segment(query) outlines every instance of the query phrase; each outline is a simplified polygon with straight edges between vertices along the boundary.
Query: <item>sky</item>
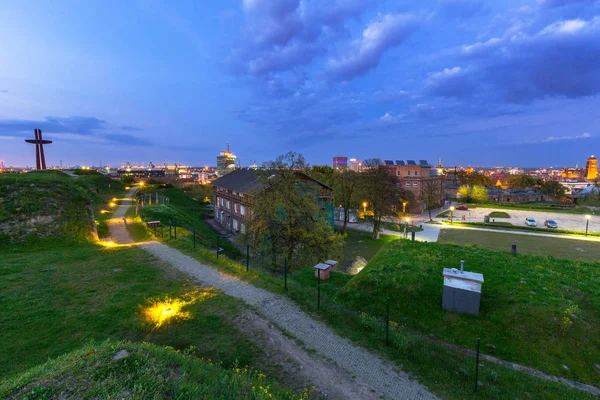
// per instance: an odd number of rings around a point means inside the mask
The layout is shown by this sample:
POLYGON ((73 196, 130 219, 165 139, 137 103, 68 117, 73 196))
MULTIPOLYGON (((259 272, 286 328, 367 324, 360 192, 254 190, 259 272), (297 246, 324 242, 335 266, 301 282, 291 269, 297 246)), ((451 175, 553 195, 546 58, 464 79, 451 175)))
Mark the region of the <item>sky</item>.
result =
POLYGON ((216 1, 118 0, 1 0, 0 5, 0 159, 7 165, 34 166, 35 147, 24 142, 38 127, 53 144, 44 147, 48 165, 120 165, 125 162, 163 164, 216 165, 216 157, 227 141, 242 165, 269 160, 289 151, 301 152, 310 164, 330 164, 333 156, 342 155, 351 158, 411 159, 442 160, 444 165, 509 166, 582 166, 589 155, 600 153, 600 0, 419 0, 222 0, 216 1))

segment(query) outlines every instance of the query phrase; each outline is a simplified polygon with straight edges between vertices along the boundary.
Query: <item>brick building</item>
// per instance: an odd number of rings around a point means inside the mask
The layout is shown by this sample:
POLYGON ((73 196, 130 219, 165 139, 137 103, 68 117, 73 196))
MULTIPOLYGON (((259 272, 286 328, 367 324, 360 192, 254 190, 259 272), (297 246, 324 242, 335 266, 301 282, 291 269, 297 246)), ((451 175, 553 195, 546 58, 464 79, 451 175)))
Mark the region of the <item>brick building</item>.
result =
POLYGON ((385 160, 384 164, 391 174, 397 178, 399 187, 412 193, 415 199, 406 205, 406 212, 415 213, 422 213, 427 209, 426 200, 426 193, 431 192, 436 199, 434 208, 441 207, 445 201, 445 175, 436 168, 432 167, 426 160, 419 160, 419 164, 412 160, 395 160, 397 161, 385 160))
POLYGON ((540 190, 532 188, 518 189, 503 189, 499 187, 487 187, 490 202, 499 203, 519 203, 538 202, 544 199, 540 190))
MULTIPOLYGON (((247 224, 252 214, 253 194, 261 189, 261 184, 257 170, 249 168, 241 168, 228 173, 224 176, 217 179, 212 182, 213 189, 214 219, 220 224, 226 227, 230 232, 237 233, 246 233, 247 224)), ((297 172, 298 181, 312 185, 317 189, 319 201, 321 204, 321 209, 325 211, 328 219, 333 229, 333 189, 315 180, 309 176, 301 172, 297 172)))

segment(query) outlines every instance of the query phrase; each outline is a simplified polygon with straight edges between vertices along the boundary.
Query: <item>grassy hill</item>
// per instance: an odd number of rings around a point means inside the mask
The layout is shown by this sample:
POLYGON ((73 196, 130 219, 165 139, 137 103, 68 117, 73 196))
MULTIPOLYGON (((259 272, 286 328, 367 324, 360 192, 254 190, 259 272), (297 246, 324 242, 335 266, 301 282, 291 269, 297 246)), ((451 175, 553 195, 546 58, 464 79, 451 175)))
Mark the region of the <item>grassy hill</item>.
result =
POLYGON ((405 241, 395 241, 386 245, 358 276, 352 279, 339 295, 339 299, 352 308, 371 315, 381 317, 385 315, 385 298, 390 297, 392 320, 414 331, 451 343, 469 347, 477 337, 481 337, 485 352, 507 360, 517 362, 568 378, 598 385, 600 381, 595 365, 600 358, 600 276, 598 272, 600 264, 527 255, 512 256, 507 253, 468 246, 464 247, 448 244, 424 243, 412 243, 405 241), (483 273, 485 281, 482 289, 481 312, 478 317, 449 313, 441 309, 443 281, 442 268, 460 267, 460 260, 466 260, 466 270, 483 273))
POLYGON ((190 398, 202 399, 288 399, 299 398, 271 386, 269 381, 263 375, 246 368, 225 369, 212 362, 196 358, 186 352, 182 353, 169 348, 158 347, 149 343, 135 344, 124 342, 105 342, 99 345, 91 344, 34 368, 18 376, 0 383, 0 398, 12 399, 88 398, 173 399, 190 398), (118 354, 124 357, 119 359, 118 354))

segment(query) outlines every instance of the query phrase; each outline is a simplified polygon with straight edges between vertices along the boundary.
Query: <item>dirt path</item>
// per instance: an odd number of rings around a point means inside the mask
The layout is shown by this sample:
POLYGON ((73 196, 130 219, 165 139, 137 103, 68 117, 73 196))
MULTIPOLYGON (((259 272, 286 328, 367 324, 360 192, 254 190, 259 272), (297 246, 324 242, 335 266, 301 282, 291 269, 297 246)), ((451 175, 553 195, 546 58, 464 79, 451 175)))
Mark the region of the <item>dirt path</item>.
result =
MULTIPOLYGON (((332 361, 349 375, 340 381, 354 381, 359 385, 352 389, 354 393, 362 393, 361 387, 366 387, 375 395, 382 395, 387 398, 398 399, 433 399, 437 398, 416 382, 412 381, 404 372, 396 372, 396 366, 338 336, 324 324, 311 318, 289 300, 219 272, 174 249, 157 242, 146 242, 138 246, 158 258, 170 264, 179 270, 200 280, 205 285, 223 290, 225 294, 242 299, 248 304, 254 307, 270 321, 286 330, 292 337, 302 340, 306 348, 313 350, 318 355, 332 361)), ((344 394, 343 385, 338 385, 339 392, 344 394)), ((346 398, 365 398, 359 397, 342 395, 346 398)))

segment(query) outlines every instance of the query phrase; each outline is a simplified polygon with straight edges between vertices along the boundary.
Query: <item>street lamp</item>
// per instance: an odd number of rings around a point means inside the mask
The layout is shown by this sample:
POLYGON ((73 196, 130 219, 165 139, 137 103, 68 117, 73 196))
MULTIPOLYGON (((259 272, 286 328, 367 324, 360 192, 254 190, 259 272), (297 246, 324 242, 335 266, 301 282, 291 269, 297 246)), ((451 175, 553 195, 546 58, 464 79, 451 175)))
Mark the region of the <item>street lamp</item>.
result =
POLYGON ((591 215, 587 215, 585 216, 586 220, 586 231, 585 235, 588 236, 588 234, 589 220, 591 219, 591 215))
POLYGON ((451 208, 450 206, 451 216, 451 224, 453 224, 453 213, 455 209, 455 208, 453 205, 451 208))
POLYGON ((363 208, 363 211, 366 215, 366 208, 368 203, 367 202, 363 202, 362 204, 363 208))
POLYGON ((406 217, 405 220, 405 224, 404 235, 406 239, 407 237, 407 228, 410 221, 410 218, 406 217))
POLYGON ((405 211, 407 203, 405 200, 402 204, 403 206, 403 213, 407 212, 405 211))

